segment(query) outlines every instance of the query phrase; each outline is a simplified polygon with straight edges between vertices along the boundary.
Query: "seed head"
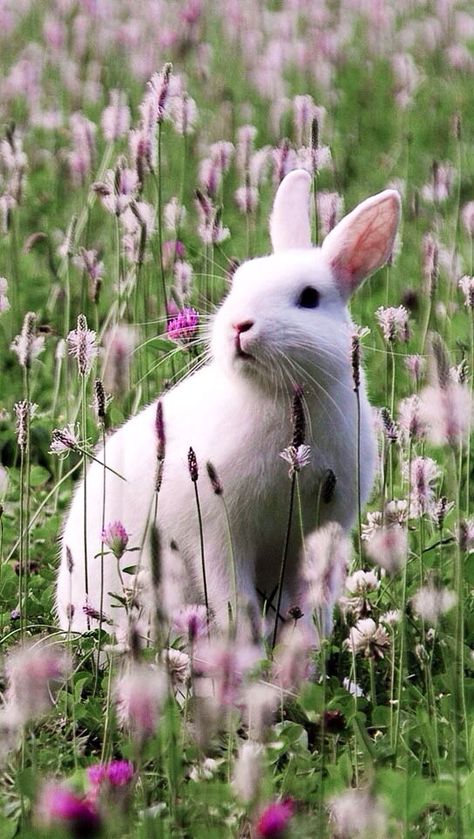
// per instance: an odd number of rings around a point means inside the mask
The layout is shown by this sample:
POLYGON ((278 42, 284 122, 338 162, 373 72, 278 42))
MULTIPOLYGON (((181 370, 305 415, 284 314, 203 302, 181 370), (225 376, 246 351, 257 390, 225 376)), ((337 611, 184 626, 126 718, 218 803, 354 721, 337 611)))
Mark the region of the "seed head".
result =
POLYGON ((197 482, 198 478, 198 468, 197 459, 194 450, 190 446, 188 454, 188 466, 191 479, 193 483, 197 482))
POLYGON ((207 471, 210 482, 213 490, 216 495, 223 495, 223 488, 216 471, 214 465, 209 461, 207 461, 206 466, 207 471))

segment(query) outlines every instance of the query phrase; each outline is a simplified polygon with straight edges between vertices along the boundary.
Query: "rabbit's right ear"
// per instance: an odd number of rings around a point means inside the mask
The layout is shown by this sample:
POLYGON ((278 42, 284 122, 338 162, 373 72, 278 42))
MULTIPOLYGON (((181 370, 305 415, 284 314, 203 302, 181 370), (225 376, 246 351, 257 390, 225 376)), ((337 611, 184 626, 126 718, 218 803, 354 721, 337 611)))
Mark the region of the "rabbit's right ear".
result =
POLYGON ((326 237, 322 245, 322 251, 329 263, 342 296, 347 299, 363 279, 367 277, 383 265, 391 255, 399 223, 401 203, 399 193, 394 190, 385 190, 361 203, 338 223, 326 237))
POLYGON ((309 204, 311 185, 311 177, 306 170, 299 169, 292 171, 284 177, 279 186, 274 200, 273 209, 270 221, 270 232, 273 249, 275 253, 294 248, 311 248, 311 234, 309 204))

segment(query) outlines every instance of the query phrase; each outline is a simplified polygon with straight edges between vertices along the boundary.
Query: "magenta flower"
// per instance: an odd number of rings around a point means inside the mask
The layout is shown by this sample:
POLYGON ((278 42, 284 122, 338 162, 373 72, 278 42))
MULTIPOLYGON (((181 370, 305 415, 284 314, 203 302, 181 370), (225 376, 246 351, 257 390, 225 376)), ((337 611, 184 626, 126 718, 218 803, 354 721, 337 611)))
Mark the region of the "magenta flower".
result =
POLYGON ((199 313, 193 308, 189 307, 185 307, 177 316, 168 322, 167 330, 168 338, 177 343, 188 343, 196 334, 199 322, 199 313))
POLYGON ((177 630, 188 638, 189 642, 192 643, 205 635, 207 628, 207 615, 205 606, 197 604, 184 607, 174 616, 174 624, 177 630))
POLYGON ((38 813, 40 822, 45 826, 61 825, 68 828, 74 837, 91 837, 99 834, 101 825, 99 814, 92 802, 79 796, 65 787, 51 782, 43 790, 38 805, 38 813))
POLYGON ((129 539, 129 535, 120 520, 107 525, 102 532, 101 536, 102 540, 112 552, 118 560, 121 558, 125 552, 129 539))
POLYGON ((61 454, 75 449, 79 445, 79 441, 76 428, 73 422, 62 429, 54 429, 52 433, 50 449, 50 452, 56 454, 61 454))
POLYGON ((122 787, 128 785, 131 781, 134 775, 134 768, 132 763, 126 760, 114 760, 107 764, 98 764, 88 767, 87 772, 88 779, 93 786, 98 786, 107 781, 113 787, 122 787))
POLYGON ((256 826, 257 836, 264 837, 272 837, 276 839, 283 836, 286 829, 294 813, 294 802, 290 797, 280 802, 274 802, 270 804, 264 809, 259 818, 256 826))

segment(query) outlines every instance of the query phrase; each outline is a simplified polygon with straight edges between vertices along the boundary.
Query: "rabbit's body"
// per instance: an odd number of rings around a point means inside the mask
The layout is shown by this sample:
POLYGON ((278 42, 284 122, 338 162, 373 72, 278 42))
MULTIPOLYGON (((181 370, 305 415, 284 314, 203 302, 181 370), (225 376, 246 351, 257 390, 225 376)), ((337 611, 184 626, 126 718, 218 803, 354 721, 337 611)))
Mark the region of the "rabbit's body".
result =
MULTIPOLYGON (((290 488, 288 465, 279 455, 292 441, 290 406, 294 384, 303 387, 306 418, 306 442, 311 448, 310 462, 299 473, 301 516, 305 535, 316 528, 319 507, 319 522, 336 521, 348 530, 357 513, 357 403, 352 375, 350 349, 351 325, 343 295, 334 280, 328 258, 323 249, 298 248, 245 263, 235 275, 233 287, 214 319, 211 345, 213 360, 162 397, 166 447, 156 522, 159 534, 163 604, 168 613, 183 602, 203 602, 203 583, 196 501, 188 467, 188 449, 193 446, 199 467, 198 489, 202 513, 209 605, 218 623, 225 624, 233 597, 230 551, 231 540, 237 576, 238 605, 246 608, 256 628, 264 597, 276 589, 287 525, 290 488), (338 481, 331 501, 317 501, 322 478, 330 468, 338 481), (214 494, 204 466, 208 460, 213 464, 223 488, 223 498, 214 494), (317 286, 318 305, 305 306, 303 292, 317 286), (223 499, 229 515, 230 537, 226 521, 223 499)), ((99 610, 101 587, 101 534, 103 522, 121 521, 130 535, 129 547, 143 546, 142 552, 125 553, 120 564, 150 566, 150 521, 154 515, 157 438, 155 402, 129 421, 106 442, 105 462, 127 480, 106 472, 105 512, 103 508, 103 466, 93 462, 87 475, 87 527, 88 605, 99 610)), ((84 493, 82 484, 76 492, 63 534, 63 551, 57 590, 57 603, 61 626, 81 630, 86 629, 84 566, 84 493), (73 556, 73 571, 68 570, 67 547, 73 556)), ((365 502, 373 483, 375 447, 372 419, 363 379, 360 388, 361 503, 365 502)), ((281 611, 283 616, 291 605, 304 606, 299 575, 301 540, 298 511, 295 507, 281 611)), ((104 612, 114 617, 108 592, 122 591, 114 556, 104 556, 104 612)))

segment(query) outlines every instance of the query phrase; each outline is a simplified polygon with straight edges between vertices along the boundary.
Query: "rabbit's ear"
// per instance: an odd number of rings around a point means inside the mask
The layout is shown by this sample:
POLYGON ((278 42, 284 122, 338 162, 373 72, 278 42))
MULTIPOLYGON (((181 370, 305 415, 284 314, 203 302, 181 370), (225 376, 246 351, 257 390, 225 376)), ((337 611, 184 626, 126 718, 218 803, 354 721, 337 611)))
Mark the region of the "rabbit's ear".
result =
POLYGON ((386 190, 362 202, 341 220, 325 239, 322 246, 322 251, 330 265, 342 295, 347 299, 363 279, 371 274, 385 263, 391 255, 400 218, 400 194, 394 190, 386 190))
POLYGON ((274 253, 295 248, 311 248, 311 236, 309 206, 309 201, 311 185, 311 178, 308 172, 304 170, 294 170, 285 176, 278 188, 274 201, 270 224, 270 234, 274 253))

